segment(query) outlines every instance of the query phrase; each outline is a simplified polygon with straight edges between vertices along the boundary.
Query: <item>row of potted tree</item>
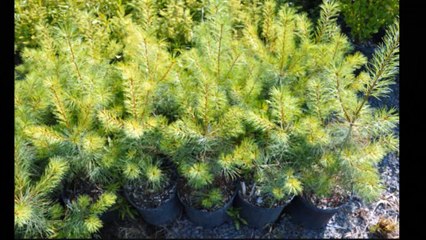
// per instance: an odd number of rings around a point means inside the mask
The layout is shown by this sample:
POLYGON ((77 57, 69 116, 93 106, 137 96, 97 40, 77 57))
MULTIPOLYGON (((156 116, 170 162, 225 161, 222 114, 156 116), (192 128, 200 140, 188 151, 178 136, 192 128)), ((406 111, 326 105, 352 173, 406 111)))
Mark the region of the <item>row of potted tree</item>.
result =
MULTIPOLYGON (((48 227, 42 235, 62 237, 89 236, 100 228, 114 209, 124 210, 128 207, 119 191, 139 212, 147 222, 156 225, 167 224, 177 218, 183 208, 190 220, 207 227, 218 226, 228 219, 227 210, 233 204, 250 226, 261 228, 275 221, 285 208, 295 221, 312 228, 323 227, 339 207, 355 195, 369 201, 378 197, 382 188, 376 165, 387 153, 398 150, 398 139, 392 131, 399 122, 395 109, 375 109, 368 104, 369 97, 381 98, 389 92, 389 87, 398 71, 399 25, 397 21, 389 29, 370 62, 359 52, 353 52, 349 40, 341 33, 336 21, 338 6, 334 1, 324 1, 320 18, 314 27, 305 14, 298 13, 289 5, 276 6, 274 1, 266 1, 262 11, 252 11, 250 6, 235 2, 211 1, 201 22, 194 27, 193 48, 173 54, 169 53, 166 44, 155 37, 155 30, 148 24, 139 24, 130 16, 121 15, 113 18, 109 24, 93 21, 90 14, 83 14, 75 23, 71 17, 56 28, 46 25, 39 25, 40 48, 23 50, 24 64, 16 69, 25 74, 25 80, 16 80, 16 134, 19 139, 18 150, 24 146, 33 149, 37 164, 30 163, 30 157, 14 160, 21 172, 28 172, 27 165, 42 166, 56 164, 61 171, 52 185, 61 186, 62 205, 55 204, 57 211, 54 221, 43 221, 48 227), (58 223, 57 218, 68 219, 74 224, 58 223)), ((21 206, 16 231, 25 236, 28 226, 37 226, 29 199, 22 188, 15 188, 15 202, 21 206)), ((51 192, 55 187, 50 185, 44 191, 51 192)), ((28 179, 21 181, 23 186, 30 184, 28 179)), ((43 216, 50 216, 48 212, 40 210, 43 216)))

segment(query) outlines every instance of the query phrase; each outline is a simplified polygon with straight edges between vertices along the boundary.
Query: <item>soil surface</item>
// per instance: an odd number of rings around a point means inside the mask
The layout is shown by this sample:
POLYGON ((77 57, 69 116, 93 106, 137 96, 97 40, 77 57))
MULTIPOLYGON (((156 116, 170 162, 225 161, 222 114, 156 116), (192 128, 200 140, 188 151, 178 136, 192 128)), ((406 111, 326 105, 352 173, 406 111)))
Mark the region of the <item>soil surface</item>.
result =
POLYGON ((343 204, 347 203, 349 200, 349 193, 345 193, 340 189, 333 191, 332 197, 325 198, 319 197, 313 194, 308 194, 304 196, 315 206, 322 209, 335 208, 340 206, 343 204))
POLYGON ((86 194, 84 195, 89 195, 93 201, 97 201, 104 191, 102 187, 94 184, 89 181, 86 181, 82 179, 76 179, 71 182, 65 184, 63 195, 65 199, 65 201, 72 201, 76 200, 79 196, 86 194))
POLYGON ((169 199, 171 199, 176 190, 176 186, 171 182, 167 183, 165 188, 160 191, 155 191, 151 189, 147 186, 146 181, 140 181, 139 184, 137 183, 130 184, 125 187, 125 191, 132 202, 136 205, 142 208, 156 208, 169 199))
POLYGON ((276 200, 272 195, 273 194, 261 194, 257 191, 256 190, 258 189, 253 189, 254 185, 253 183, 247 183, 245 184, 246 188, 246 192, 244 195, 241 190, 240 190, 242 198, 253 205, 260 207, 268 208, 272 208, 285 205, 287 203, 292 199, 290 198, 285 198, 279 201, 276 200))

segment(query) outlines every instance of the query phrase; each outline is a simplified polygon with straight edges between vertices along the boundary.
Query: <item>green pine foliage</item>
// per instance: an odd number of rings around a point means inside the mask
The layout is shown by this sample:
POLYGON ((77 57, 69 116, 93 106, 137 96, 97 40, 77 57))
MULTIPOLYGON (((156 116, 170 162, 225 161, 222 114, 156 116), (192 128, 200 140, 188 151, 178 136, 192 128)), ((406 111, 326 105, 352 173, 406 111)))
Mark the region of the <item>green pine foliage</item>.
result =
POLYGON ((369 105, 368 98, 373 97, 380 98, 389 93, 389 86, 393 83, 395 75, 398 71, 399 57, 399 25, 396 21, 388 30, 383 43, 376 51, 372 59, 368 64, 365 57, 358 53, 348 54, 351 48, 347 47, 339 51, 337 45, 348 45, 348 40, 343 38, 341 43, 335 42, 336 53, 333 61, 325 67, 324 75, 317 79, 313 78, 307 85, 308 97, 309 119, 311 131, 325 136, 320 138, 312 139, 307 138, 306 143, 312 147, 303 147, 311 150, 315 160, 308 162, 312 170, 306 169, 305 173, 306 185, 320 195, 331 194, 333 188, 337 186, 343 187, 347 192, 352 192, 366 200, 373 200, 379 196, 382 188, 377 168, 377 164, 387 153, 398 150, 398 140, 393 132, 399 120, 397 113, 394 109, 375 109, 369 105), (365 69, 355 76, 354 71, 365 65, 365 69))
MULTIPOLYGON (((114 56, 119 46, 113 42, 106 48, 89 41, 95 32, 85 30, 89 26, 99 30, 94 26, 90 26, 89 17, 82 12, 80 22, 64 21, 58 28, 40 24, 36 29, 41 37, 40 48, 26 48, 23 54, 25 61, 20 70, 27 71, 23 80, 18 82, 15 94, 16 130, 34 150, 34 157, 35 172, 40 172, 39 168, 47 163, 44 175, 27 177, 25 173, 17 172, 18 179, 16 185, 23 184, 15 195, 17 218, 17 234, 29 237, 87 237, 102 226, 95 222, 91 226, 86 213, 97 217, 115 203, 115 193, 104 193, 97 204, 69 205, 64 208, 47 198, 54 188, 60 187, 67 168, 67 180, 81 178, 96 183, 108 183, 112 177, 108 169, 112 165, 106 159, 107 136, 99 130, 96 118, 97 113, 101 108, 113 104, 112 98, 118 78, 109 64, 109 56, 114 56), (31 186, 31 177, 38 177, 38 183, 31 186)), ((110 38, 104 25, 103 33, 96 33, 98 39, 106 41, 110 38)))
POLYGON ((215 206, 217 206, 221 207, 222 201, 222 194, 220 190, 220 189, 215 188, 215 189, 210 190, 203 199, 201 203, 201 204, 204 208, 209 209, 215 206))
MULTIPOLYGON (((195 28, 196 37, 194 48, 182 54, 178 63, 179 69, 179 76, 176 90, 174 93, 183 111, 178 120, 169 125, 167 138, 163 143, 163 149, 172 157, 179 167, 180 173, 187 181, 190 187, 199 193, 205 192, 207 187, 222 179, 226 181, 234 180, 238 176, 242 163, 251 159, 246 159, 241 154, 250 154, 241 150, 247 145, 244 141, 238 144, 244 133, 244 127, 242 123, 242 117, 245 111, 241 107, 231 104, 229 87, 234 83, 234 79, 240 80, 237 74, 242 66, 237 66, 240 53, 233 37, 233 32, 230 19, 227 17, 230 11, 229 7, 218 2, 210 5, 208 10, 211 14, 206 16, 206 20, 195 28), (242 162, 236 162, 234 158, 239 158, 242 162)), ((205 207, 215 205, 210 204, 216 195, 212 193, 202 202, 205 207)))
POLYGON ((368 1, 362 0, 356 1, 344 0, 340 0, 342 7, 342 12, 345 22, 351 29, 351 35, 358 41, 364 41, 371 38, 375 34, 382 28, 391 25, 394 19, 399 13, 399 0, 384 0, 368 1))
POLYGON ((192 46, 193 34, 193 29, 197 22, 199 22, 204 18, 206 5, 210 1, 192 0, 161 1, 145 0, 133 0, 126 4, 128 9, 136 23, 141 25, 146 29, 151 29, 153 34, 159 39, 167 41, 169 50, 173 52, 177 51, 178 52, 192 46))
POLYGON ((14 200, 15 206, 14 210, 15 214, 15 237, 30 238, 34 237, 43 238, 51 237, 55 236, 61 227, 61 215, 64 213, 62 208, 53 196, 70 167, 66 160, 59 156, 50 158, 45 168, 40 171, 34 163, 35 155, 34 148, 19 134, 15 139, 15 183, 14 200), (42 176, 38 176, 38 172, 42 172, 42 176))
MULTIPOLYGON (((55 154, 63 154, 73 167, 71 173, 82 172, 92 180, 101 179, 104 173, 102 159, 105 152, 106 136, 101 133, 96 123, 97 112, 104 107, 112 104, 112 97, 117 79, 113 69, 109 65, 109 60, 102 56, 107 50, 109 54, 116 52, 116 48, 105 49, 93 48, 93 44, 85 42, 76 34, 82 34, 75 24, 68 23, 59 28, 40 27, 44 35, 43 49, 28 49, 23 55, 32 60, 24 64, 28 66, 28 73, 25 80, 21 83, 28 92, 22 91, 22 98, 30 99, 23 104, 27 106, 29 112, 32 107, 37 106, 37 111, 33 113, 37 118, 26 122, 24 133, 30 138, 32 143, 36 146, 40 157, 48 157, 55 154), (29 92, 31 88, 36 86, 44 88, 33 92, 29 92), (36 121, 41 118, 46 115, 51 117, 42 121, 36 121), (38 104, 41 99, 45 99, 42 105, 38 104)), ((19 101, 21 92, 18 92, 17 102, 19 101)))
POLYGON ((257 143, 251 146, 252 151, 259 148, 258 153, 249 164, 253 169, 255 187, 257 192, 268 200, 267 196, 273 197, 268 204, 272 205, 277 201, 286 200, 302 192, 302 185, 298 175, 294 173, 294 162, 290 146, 294 144, 295 138, 298 134, 295 130, 295 126, 302 114, 300 103, 299 99, 291 95, 289 89, 285 87, 272 87, 269 100, 264 101, 269 105, 261 111, 250 112, 245 121, 249 128, 256 137, 257 143))
POLYGON ((37 1, 15 0, 15 51, 21 51, 27 47, 31 48, 40 47, 40 43, 44 36, 40 36, 37 30, 37 26, 40 25, 58 26, 64 23, 69 18, 78 20, 82 12, 91 15, 91 19, 97 18, 97 20, 92 23, 95 25, 108 20, 118 15, 124 10, 123 7, 127 1, 125 0, 91 0, 87 1, 73 0, 43 0, 37 1))
MULTIPOLYGON (((378 35, 379 31, 386 28, 387 26, 391 25, 395 17, 399 15, 399 0, 378 0, 374 1, 362 0, 338 0, 341 10, 341 14, 342 24, 346 26, 355 42, 360 43, 367 41, 378 35)), ((321 0, 281 0, 277 3, 282 4, 289 3, 293 5, 301 11, 307 12, 312 20, 316 20, 320 17, 321 11, 321 0)))
POLYGON ((67 204, 67 208, 65 212, 65 216, 62 221, 64 223, 60 231, 55 237, 58 238, 90 238, 92 234, 100 230, 103 225, 102 221, 99 219, 100 213, 101 214, 111 207, 116 201, 117 196, 113 193, 105 192, 95 201, 87 195, 81 195, 76 199, 68 203, 67 204))
POLYGON ((118 88, 123 97, 116 100, 116 105, 111 105, 102 109, 97 113, 97 117, 104 131, 110 133, 112 144, 110 150, 111 154, 119 159, 115 165, 127 180, 134 181, 146 179, 149 187, 157 191, 161 189, 168 182, 166 173, 161 168, 161 153, 159 143, 164 134, 164 130, 169 120, 164 116, 157 114, 164 106, 155 101, 160 91, 169 86, 175 75, 173 69, 175 62, 166 49, 165 44, 152 37, 149 31, 144 29, 137 25, 129 18, 125 18, 120 21, 126 33, 123 40, 124 44, 123 55, 124 60, 116 64, 116 68, 121 78, 118 88))
POLYGON ((303 186, 319 195, 330 194, 334 188, 339 186, 368 200, 374 199, 380 192, 381 185, 376 165, 388 152, 396 150, 398 142, 392 132, 399 119, 394 110, 376 110, 368 105, 368 97, 382 97, 389 93, 389 86, 398 70, 399 27, 395 22, 384 39, 384 44, 379 47, 371 62, 367 64, 367 59, 359 53, 350 53, 352 49, 348 38, 341 33, 336 21, 340 5, 334 1, 325 1, 321 8, 321 12, 315 29, 304 14, 298 14, 291 6, 284 4, 280 7, 274 17, 270 17, 275 7, 273 2, 266 2, 263 27, 260 34, 255 31, 256 27, 249 21, 244 21, 243 42, 247 42, 247 49, 262 66, 258 79, 266 79, 259 82, 263 91, 257 98, 260 102, 252 106, 252 114, 247 114, 245 120, 251 129, 264 133, 262 138, 257 137, 258 142, 263 144, 261 148, 266 153, 259 156, 283 160, 300 172, 303 186), (357 74, 353 73, 362 67, 367 69, 357 74), (388 148, 384 142, 392 143, 388 148), (277 127, 283 129, 280 133, 277 127), (381 131, 375 136, 375 131, 381 131))
POLYGON ((178 175, 183 178, 185 192, 194 206, 210 210, 223 206, 238 179, 253 185, 252 193, 262 197, 267 206, 274 206, 302 193, 311 193, 320 197, 332 195, 336 189, 343 189, 345 193, 357 195, 367 201, 373 200, 381 194, 382 185, 376 165, 389 153, 398 151, 399 138, 393 132, 399 121, 398 111, 392 108, 375 108, 368 102, 371 97, 379 99, 388 95, 399 65, 399 19, 394 21, 370 61, 360 53, 354 52, 348 37, 341 33, 337 20, 342 4, 338 1, 323 1, 316 23, 287 1, 194 0, 162 1, 143 0, 63 1, 16 1, 15 19, 16 49, 21 52, 24 62, 15 68, 15 92, 15 236, 29 238, 89 238, 103 226, 99 216, 113 207, 128 207, 115 193, 115 188, 130 184, 141 185, 151 193, 160 193, 175 180, 171 163, 176 164, 178 175), (70 182, 83 180, 102 188, 98 198, 81 193, 60 206, 56 194, 70 182))

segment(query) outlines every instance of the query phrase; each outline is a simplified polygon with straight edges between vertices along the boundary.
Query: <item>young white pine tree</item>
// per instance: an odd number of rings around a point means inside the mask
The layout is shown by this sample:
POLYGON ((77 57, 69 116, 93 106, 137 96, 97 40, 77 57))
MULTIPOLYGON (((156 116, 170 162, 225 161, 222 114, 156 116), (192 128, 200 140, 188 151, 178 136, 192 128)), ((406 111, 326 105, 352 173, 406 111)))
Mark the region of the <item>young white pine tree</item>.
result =
POLYGON ((117 63, 117 69, 121 77, 120 87, 123 98, 119 99, 116 94, 116 105, 111 108, 106 107, 99 111, 97 116, 104 130, 112 135, 114 144, 111 150, 119 153, 118 167, 127 180, 147 179, 150 186, 156 190, 161 190, 167 179, 166 170, 161 168, 160 156, 162 153, 157 143, 162 139, 163 131, 169 121, 166 116, 159 114, 168 102, 157 102, 158 96, 168 93, 168 88, 173 84, 174 76, 175 61, 167 51, 164 42, 160 41, 153 37, 149 29, 145 29, 139 26, 130 18, 126 17, 119 21, 126 34, 123 40, 124 45, 123 52, 123 61, 117 63))
POLYGON ((241 107, 232 105, 230 101, 230 86, 235 86, 235 82, 240 80, 236 72, 242 72, 240 64, 241 51, 234 38, 230 18, 229 5, 218 2, 211 2, 207 11, 210 14, 205 16, 205 21, 196 27, 194 35, 195 39, 194 47, 180 56, 178 64, 179 77, 175 94, 182 111, 178 119, 169 126, 167 136, 162 146, 178 165, 180 172, 192 190, 192 197, 199 197, 199 203, 202 207, 209 208, 222 203, 223 197, 223 192, 220 188, 222 184, 230 185, 230 180, 234 179, 239 175, 240 167, 253 158, 253 152, 245 152, 249 145, 238 139, 244 135, 242 117, 245 111, 241 107), (242 159, 247 155, 250 159, 242 159))
MULTIPOLYGON (((399 24, 397 20, 388 30, 383 42, 376 51, 371 61, 367 63, 366 58, 358 53, 347 55, 348 47, 338 51, 336 42, 336 52, 334 61, 327 65, 323 75, 316 79, 312 79, 308 84, 308 105, 313 121, 327 132, 328 142, 315 139, 309 143, 317 148, 318 162, 312 166, 318 170, 310 173, 321 171, 327 174, 322 176, 324 181, 318 181, 314 185, 318 193, 329 193, 335 184, 342 187, 347 191, 354 193, 366 200, 373 200, 380 195, 382 187, 377 165, 387 154, 398 150, 398 137, 394 135, 394 130, 398 123, 399 119, 397 112, 392 108, 388 109, 382 108, 376 109, 369 105, 368 100, 371 97, 381 98, 390 92, 389 85, 393 84, 394 78, 398 71, 399 57, 399 24), (354 71, 362 66, 367 68, 355 76, 354 71)), ((342 43, 348 45, 347 39, 342 38, 342 43)), ((312 176, 310 182, 316 181, 312 176)))

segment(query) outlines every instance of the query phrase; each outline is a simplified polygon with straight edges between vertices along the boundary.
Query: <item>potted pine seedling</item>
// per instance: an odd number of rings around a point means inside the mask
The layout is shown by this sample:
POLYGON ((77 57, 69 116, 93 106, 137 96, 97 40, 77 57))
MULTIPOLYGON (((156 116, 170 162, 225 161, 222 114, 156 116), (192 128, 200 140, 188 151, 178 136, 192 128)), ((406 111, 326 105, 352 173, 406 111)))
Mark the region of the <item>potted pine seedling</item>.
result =
POLYGON ((246 115, 244 120, 255 140, 251 142, 246 151, 254 153, 250 166, 243 176, 241 182, 241 187, 237 196, 236 202, 236 206, 241 207, 241 211, 240 215, 247 220, 249 226, 261 228, 273 223, 277 220, 284 208, 294 197, 302 191, 302 185, 297 172, 295 172, 297 166, 291 152, 291 146, 295 140, 295 126, 302 113, 299 99, 293 96, 287 87, 272 87, 270 94, 270 99, 265 107, 258 109, 253 106, 253 111, 246 115))
POLYGON ((121 86, 123 99, 110 108, 105 108, 99 112, 98 117, 105 131, 109 133, 113 142, 115 142, 119 160, 115 165, 123 179, 123 188, 126 198, 138 211, 146 222, 155 225, 161 225, 171 223, 181 213, 181 206, 176 194, 176 171, 170 161, 163 153, 159 146, 164 134, 163 129, 167 128, 168 121, 166 117, 157 114, 155 98, 167 85, 172 76, 174 62, 162 43, 153 37, 149 29, 144 29, 136 25, 129 18, 124 18, 121 23, 126 33, 124 40, 123 61, 117 64, 118 70, 121 74, 122 78, 121 86))
POLYGON ((41 159, 37 159, 36 151, 20 132, 17 131, 15 141, 15 237, 20 238, 89 238, 102 227, 102 222, 100 218, 115 201, 115 195, 109 193, 103 194, 96 200, 91 200, 90 195, 79 195, 75 201, 69 202, 66 206, 62 206, 54 195, 54 191, 61 188, 61 182, 66 176, 69 166, 68 160, 60 156, 49 157, 48 162, 39 179, 35 183, 30 177, 37 167, 35 165, 40 163, 41 159))
POLYGON ((307 48, 309 35, 307 31, 310 27, 309 22, 305 23, 306 15, 297 15, 295 10, 287 5, 283 5, 277 12, 275 1, 264 1, 263 10, 252 16, 246 11, 235 12, 243 25, 241 37, 238 44, 245 47, 244 53, 241 57, 246 67, 238 74, 242 75, 246 74, 247 81, 240 86, 236 80, 231 86, 232 92, 235 97, 237 104, 248 110, 244 116, 244 120, 249 136, 245 149, 247 165, 243 165, 238 194, 234 204, 241 209, 240 216, 246 220, 249 226, 257 228, 263 228, 277 220, 285 207, 294 197, 302 191, 302 185, 296 160, 292 155, 290 146, 294 143, 297 134, 295 125, 303 115, 302 99, 295 96, 293 85, 297 76, 303 76, 305 69, 303 65, 307 57, 305 53, 307 48), (261 37, 258 33, 258 25, 260 25, 261 37))
POLYGON ((124 193, 129 202, 136 208, 146 222, 155 225, 162 225, 170 223, 180 215, 182 208, 177 196, 177 178, 175 170, 172 166, 166 166, 164 161, 157 155, 157 159, 149 155, 145 156, 136 155, 134 152, 130 151, 126 157, 126 162, 124 173, 127 180, 124 186, 124 193))
POLYGON ((255 175, 249 180, 241 182, 241 186, 235 201, 235 206, 240 209, 240 216, 246 220, 248 226, 261 229, 275 222, 280 216, 283 210, 293 197, 301 192, 301 182, 295 175, 291 168, 284 169, 273 164, 263 164, 255 175))
MULTIPOLYGON (((256 136, 257 140, 263 153, 261 158, 266 158, 265 163, 269 158, 277 162, 276 167, 279 168, 284 163, 290 173, 294 167, 299 176, 307 166, 300 165, 313 157, 308 154, 302 154, 307 152, 309 145, 303 144, 305 134, 311 141, 323 142, 327 140, 327 132, 312 118, 306 118, 306 84, 311 78, 315 79, 326 71, 323 66, 328 65, 342 50, 341 38, 334 23, 338 12, 337 4, 333 2, 325 2, 322 6, 321 16, 313 35, 312 32, 312 25, 306 15, 297 13, 295 9, 286 4, 276 11, 276 1, 265 1, 262 12, 258 18, 262 19, 259 38, 256 23, 243 13, 241 17, 245 26, 243 32, 242 43, 246 45, 247 51, 258 59, 258 65, 262 66, 261 70, 256 73, 261 82, 261 92, 255 99, 262 100, 249 103, 250 108, 255 110, 253 114, 249 114, 246 120, 257 132, 264 133, 256 136), (264 111, 263 99, 268 101, 270 110, 264 111)), ((301 181, 305 182, 304 177, 295 178, 293 190, 294 200, 300 199, 297 193, 301 193, 301 181)), ((316 100, 318 92, 309 92, 312 99, 316 100)), ((320 112, 326 112, 325 107, 321 106, 320 112)), ((312 174, 312 181, 315 183, 316 175, 312 174)), ((280 215, 276 214, 271 223, 280 215)), ((237 202, 244 202, 237 198, 237 202)), ((266 223, 257 226, 263 227, 266 223)), ((328 104, 322 104, 329 108, 328 104)), ((252 224, 258 224, 254 220, 252 224)))
POLYGON ((244 130, 241 119, 245 111, 240 107, 231 104, 229 86, 238 77, 236 71, 241 55, 240 49, 233 36, 231 23, 229 19, 229 5, 216 3, 211 4, 206 12, 210 12, 205 21, 196 27, 194 37, 194 48, 180 55, 179 70, 179 77, 172 93, 176 98, 181 111, 176 121, 170 124, 166 138, 162 144, 165 151, 173 160, 176 164, 181 177, 178 188, 178 195, 185 208, 185 212, 191 221, 204 227, 213 227, 218 226, 228 220, 227 209, 231 206, 236 193, 236 181, 242 161, 234 161, 232 155, 237 151, 236 146, 240 145, 243 138, 244 130))
MULTIPOLYGON (((155 144, 161 137, 158 129, 147 129, 141 139, 130 139, 124 135, 120 149, 121 156, 119 161, 121 174, 124 178, 123 187, 124 194, 129 203, 137 209, 140 214, 147 223, 158 226, 171 223, 182 213, 182 207, 177 196, 177 178, 176 169, 167 156, 160 153, 159 146, 155 144)), ((167 127, 165 123, 160 127, 167 127)))
POLYGON ((387 31, 382 43, 373 55, 372 60, 366 64, 366 58, 360 54, 344 55, 349 50, 344 48, 336 54, 335 61, 326 66, 325 74, 321 77, 311 79, 307 86, 308 103, 310 115, 306 119, 306 126, 304 136, 306 146, 298 152, 305 156, 305 169, 303 181, 305 185, 305 193, 294 200, 288 209, 294 221, 298 222, 309 228, 317 228, 324 227, 337 210, 353 196, 357 196, 369 202, 379 196, 382 188, 378 171, 377 165, 387 154, 398 150, 398 138, 393 134, 399 119, 395 109, 377 109, 370 106, 368 102, 370 97, 381 98, 390 92, 389 85, 394 84, 394 78, 398 71, 399 57, 399 24, 397 20, 387 31), (310 132, 316 132, 316 128, 326 133, 324 138, 311 138, 310 132), (366 70, 360 72, 357 76, 352 72, 364 65, 366 70))
MULTIPOLYGON (((276 17, 274 13, 275 5, 272 1, 266 1, 262 14, 261 41, 249 20, 243 21, 246 27, 243 36, 248 50, 263 63, 265 71, 260 73, 259 78, 264 79, 262 99, 269 99, 270 88, 284 86, 289 88, 294 96, 300 99, 303 113, 294 128, 294 139, 289 152, 300 174, 305 190, 302 196, 310 195, 317 202, 329 202, 314 194, 323 195, 328 194, 331 199, 342 199, 329 206, 335 207, 349 199, 350 194, 355 193, 369 200, 380 190, 379 179, 375 165, 385 154, 396 149, 397 140, 391 132, 398 119, 393 110, 375 110, 368 105, 369 97, 381 97, 389 92, 389 86, 397 70, 399 39, 399 30, 397 25, 393 26, 384 39, 384 44, 379 47, 373 59, 367 66, 365 57, 358 53, 348 55, 352 50, 346 36, 342 35, 336 23, 339 7, 335 1, 324 1, 321 7, 320 17, 314 30, 305 15, 299 14, 286 4, 282 6, 276 17), (362 66, 366 66, 366 71, 359 71, 362 66)), ((301 202, 302 197, 297 196, 287 208, 295 221, 302 222, 309 227, 318 227, 326 224, 335 211, 322 217, 323 211, 315 207, 306 209, 317 209, 303 211, 299 208, 295 209, 293 203, 301 202)))
MULTIPOLYGON (((23 131, 37 149, 37 153, 40 158, 47 158, 55 156, 61 157, 69 162, 70 168, 68 177, 64 180, 63 201, 67 207, 71 207, 82 195, 88 196, 89 202, 101 201, 102 207, 88 211, 91 215, 96 227, 91 227, 89 232, 93 233, 101 227, 102 223, 98 217, 115 203, 116 197, 111 179, 113 178, 109 168, 114 160, 106 156, 107 137, 98 127, 96 115, 100 109, 110 104, 111 90, 115 83, 113 71, 109 65, 109 59, 96 58, 99 49, 92 49, 90 44, 81 41, 80 25, 68 22, 56 28, 42 26, 38 28, 41 37, 40 41, 41 49, 26 50, 25 54, 30 60, 25 63, 28 71, 26 77, 21 85, 24 89, 34 87, 35 101, 23 96, 22 101, 26 101, 26 106, 31 106, 39 102, 37 109, 41 113, 33 115, 43 118, 47 115, 48 121, 42 119, 29 120, 25 118, 26 124, 23 131), (82 64, 87 60, 92 64, 82 64)), ((103 49, 103 54, 115 52, 111 49, 107 50, 103 49)), ((83 203, 82 208, 87 208, 89 205, 83 203)), ((105 36, 101 40, 108 41, 105 36)), ((23 107, 24 113, 29 111, 23 107)), ((86 215, 77 215, 83 218, 86 215)))
MULTIPOLYGON (((205 227, 212 227, 220 225, 225 221, 229 219, 226 212, 231 205, 236 193, 236 187, 235 180, 238 174, 239 163, 233 161, 231 157, 237 140, 244 132, 241 120, 243 110, 234 106, 230 106, 225 94, 214 81, 206 76, 198 75, 203 70, 199 68, 200 72, 196 73, 197 77, 184 77, 182 85, 187 89, 177 89, 178 98, 183 112, 175 122, 171 123, 168 129, 167 137, 162 144, 177 166, 179 173, 182 177, 178 187, 178 195, 185 208, 185 212, 192 222, 205 227)), ((200 61, 193 55, 190 60, 200 61)), ((207 66, 203 65, 204 71, 207 66)), ((191 68, 197 66, 187 66, 191 68)))
MULTIPOLYGON (((191 221, 198 225, 205 227, 213 227, 218 226, 228 220, 227 210, 231 206, 236 194, 236 179, 238 175, 238 163, 234 162, 231 157, 233 154, 232 145, 229 134, 224 131, 230 130, 231 125, 219 125, 222 124, 227 124, 221 121, 230 121, 234 113, 231 109, 227 111, 226 116, 222 116, 220 122, 208 121, 213 126, 206 130, 201 124, 193 121, 197 119, 185 118, 185 117, 172 124, 169 129, 172 140, 168 140, 167 145, 172 145, 171 150, 171 154, 178 167, 179 173, 182 177, 178 184, 178 196, 185 208, 185 212, 191 221)), ((210 105, 214 107, 214 103, 210 101, 210 105)), ((241 126, 234 126, 241 129, 241 126)))

